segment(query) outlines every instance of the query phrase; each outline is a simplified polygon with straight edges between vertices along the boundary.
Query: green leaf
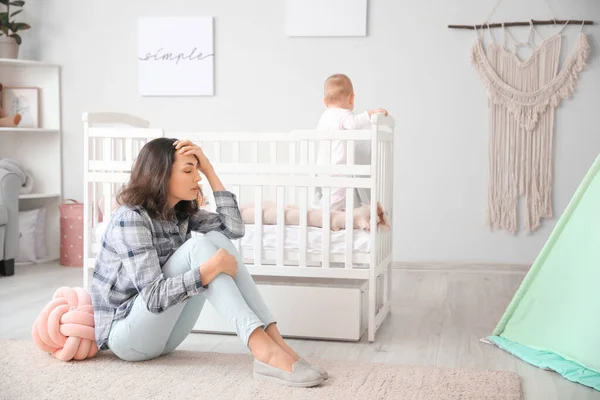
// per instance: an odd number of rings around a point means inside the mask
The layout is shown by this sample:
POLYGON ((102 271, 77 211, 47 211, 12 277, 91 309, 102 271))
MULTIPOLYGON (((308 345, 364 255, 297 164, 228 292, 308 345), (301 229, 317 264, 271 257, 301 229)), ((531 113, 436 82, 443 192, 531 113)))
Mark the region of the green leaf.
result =
POLYGON ((9 0, 0 0, 0 4, 8 5, 9 0))
POLYGON ((8 32, 8 27, 4 26, 2 26, 1 28, 0 26, 0 30, 6 35, 10 34, 8 32))
POLYGON ((22 41, 21 37, 17 34, 13 34, 9 35, 9 37, 13 37, 18 45, 19 45, 23 42, 22 41))
POLYGON ((10 17, 11 18, 12 18, 22 12, 23 11, 22 9, 17 11, 16 11, 11 14, 10 17))
MULTIPOLYGON (((24 6, 25 2, 21 0, 16 0, 18 1, 13 1, 9 3, 10 5, 22 7, 24 6)), ((1 1, 3 0, 0 0, 1 1)))
POLYGON ((32 27, 26 23, 16 23, 15 25, 15 29, 12 30, 14 31, 30 29, 32 27))

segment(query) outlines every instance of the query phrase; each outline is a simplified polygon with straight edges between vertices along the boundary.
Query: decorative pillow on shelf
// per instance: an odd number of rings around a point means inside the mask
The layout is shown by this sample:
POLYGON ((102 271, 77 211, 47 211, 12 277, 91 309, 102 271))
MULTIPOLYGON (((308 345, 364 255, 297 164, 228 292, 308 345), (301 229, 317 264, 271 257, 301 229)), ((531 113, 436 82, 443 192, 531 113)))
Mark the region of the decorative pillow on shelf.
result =
POLYGON ((38 219, 39 210, 32 210, 30 211, 23 211, 19 212, 19 230, 20 234, 19 243, 19 253, 15 261, 20 262, 36 262, 35 232, 38 219))
POLYGON ((22 262, 34 262, 39 259, 47 256, 45 231, 46 219, 46 208, 41 208, 32 210, 19 212, 19 230, 20 234, 19 245, 19 254, 15 261, 22 262))

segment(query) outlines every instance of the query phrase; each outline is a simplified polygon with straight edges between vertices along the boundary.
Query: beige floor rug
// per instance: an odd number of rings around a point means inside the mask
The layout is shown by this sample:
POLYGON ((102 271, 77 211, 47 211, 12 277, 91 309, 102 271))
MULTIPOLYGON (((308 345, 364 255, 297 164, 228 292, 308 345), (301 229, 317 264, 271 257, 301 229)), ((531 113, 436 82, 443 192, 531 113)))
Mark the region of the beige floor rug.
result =
POLYGON ((254 380, 252 376, 251 356, 183 351, 176 351, 169 355, 150 361, 138 363, 123 362, 109 352, 102 352, 93 359, 82 361, 62 362, 36 348, 32 342, 5 340, 0 342, 0 398, 5 399, 162 399, 174 400, 191 399, 344 399, 510 399, 522 399, 520 377, 512 372, 446 369, 360 363, 341 361, 322 361, 321 365, 327 369, 332 377, 318 388, 296 389, 254 380))

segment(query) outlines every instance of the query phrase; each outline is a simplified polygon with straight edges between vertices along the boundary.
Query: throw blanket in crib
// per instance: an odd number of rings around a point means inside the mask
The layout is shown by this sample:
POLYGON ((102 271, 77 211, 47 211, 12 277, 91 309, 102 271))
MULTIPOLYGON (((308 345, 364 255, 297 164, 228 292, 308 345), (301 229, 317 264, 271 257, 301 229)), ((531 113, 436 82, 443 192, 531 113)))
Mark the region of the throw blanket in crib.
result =
POLYGON ((20 194, 27 194, 32 192, 33 188, 33 178, 29 171, 24 168, 19 162, 13 159, 5 158, 0 159, 0 168, 7 170, 14 173, 18 175, 21 181, 22 185, 21 184, 20 194))
MULTIPOLYGON (((353 228, 365 230, 369 231, 371 227, 370 214, 370 208, 367 204, 353 210, 353 228)), ((264 202, 262 209, 262 223, 265 225, 277 225, 277 207, 275 203, 271 202, 264 202)), ((284 209, 284 225, 299 225, 300 213, 299 205, 286 205, 284 209)), ((332 210, 330 213, 330 227, 332 231, 337 231, 346 229, 346 212, 332 210)), ((317 227, 322 228, 323 220, 323 210, 319 209, 307 209, 307 226, 317 227)), ((240 208, 242 219, 245 224, 255 224, 255 204, 248 204, 240 208)), ((382 207, 378 203, 377 216, 377 225, 389 229, 389 225, 382 207)))
MULTIPOLYGON (((353 228, 369 231, 371 226, 370 219, 370 205, 363 205, 353 210, 353 228)), ((277 225, 277 211, 276 204, 272 202, 264 202, 262 212, 262 221, 264 225, 277 225)), ((332 210, 330 213, 330 226, 332 231, 338 231, 346 228, 346 215, 345 211, 332 210)), ((286 205, 284 211, 284 225, 299 225, 300 213, 299 205, 286 205)), ((323 216, 321 209, 307 209, 307 226, 322 228, 323 216)), ((255 215, 254 204, 248 204, 240 208, 242 219, 245 224, 255 224, 255 215)), ((386 229, 390 229, 389 223, 383 210, 380 204, 378 204, 377 214, 377 225, 386 229)), ((103 195, 99 202, 99 222, 102 222, 105 198, 103 195)), ((112 212, 114 212, 119 206, 115 196, 112 196, 112 212)), ((203 204, 203 200, 199 199, 199 203, 203 204)))

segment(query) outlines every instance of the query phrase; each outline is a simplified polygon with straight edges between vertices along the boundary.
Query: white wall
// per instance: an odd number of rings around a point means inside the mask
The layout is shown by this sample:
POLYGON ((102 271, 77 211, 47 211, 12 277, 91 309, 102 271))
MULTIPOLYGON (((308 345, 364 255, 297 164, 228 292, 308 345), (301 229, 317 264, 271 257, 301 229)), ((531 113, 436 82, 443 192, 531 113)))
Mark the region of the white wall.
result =
MULTIPOLYGON (((387 107, 399 122, 396 144, 395 187, 395 261, 435 261, 531 263, 552 230, 556 220, 546 222, 541 230, 531 236, 489 232, 484 225, 487 177, 487 106, 484 88, 469 62, 469 49, 474 40, 474 31, 448 30, 446 24, 483 22, 497 0, 429 1, 372 0, 369 6, 369 37, 360 38, 289 38, 284 35, 284 0, 195 2, 182 0, 161 1, 155 0, 38 0, 27 3, 29 8, 37 7, 37 38, 30 53, 62 65, 64 196, 82 199, 82 112, 114 110, 136 114, 149 119, 153 126, 171 130, 224 131, 276 131, 314 127, 321 110, 322 82, 330 73, 345 72, 354 80, 358 107, 387 107), (185 16, 190 15, 215 16, 215 98, 140 98, 137 89, 136 39, 137 16, 185 16)), ((600 3, 596 0, 549 0, 558 17, 595 19, 597 26, 587 28, 593 47, 589 67, 581 76, 575 96, 561 105, 556 119, 555 212, 560 215, 600 149, 600 69, 597 56, 600 31, 600 3)), ((551 15, 544 0, 519 1, 505 0, 491 20, 550 19, 551 15)), ((579 28, 574 26, 566 27, 565 51, 570 51, 579 28)), ((528 29, 514 30, 518 37, 525 40, 528 29)))

